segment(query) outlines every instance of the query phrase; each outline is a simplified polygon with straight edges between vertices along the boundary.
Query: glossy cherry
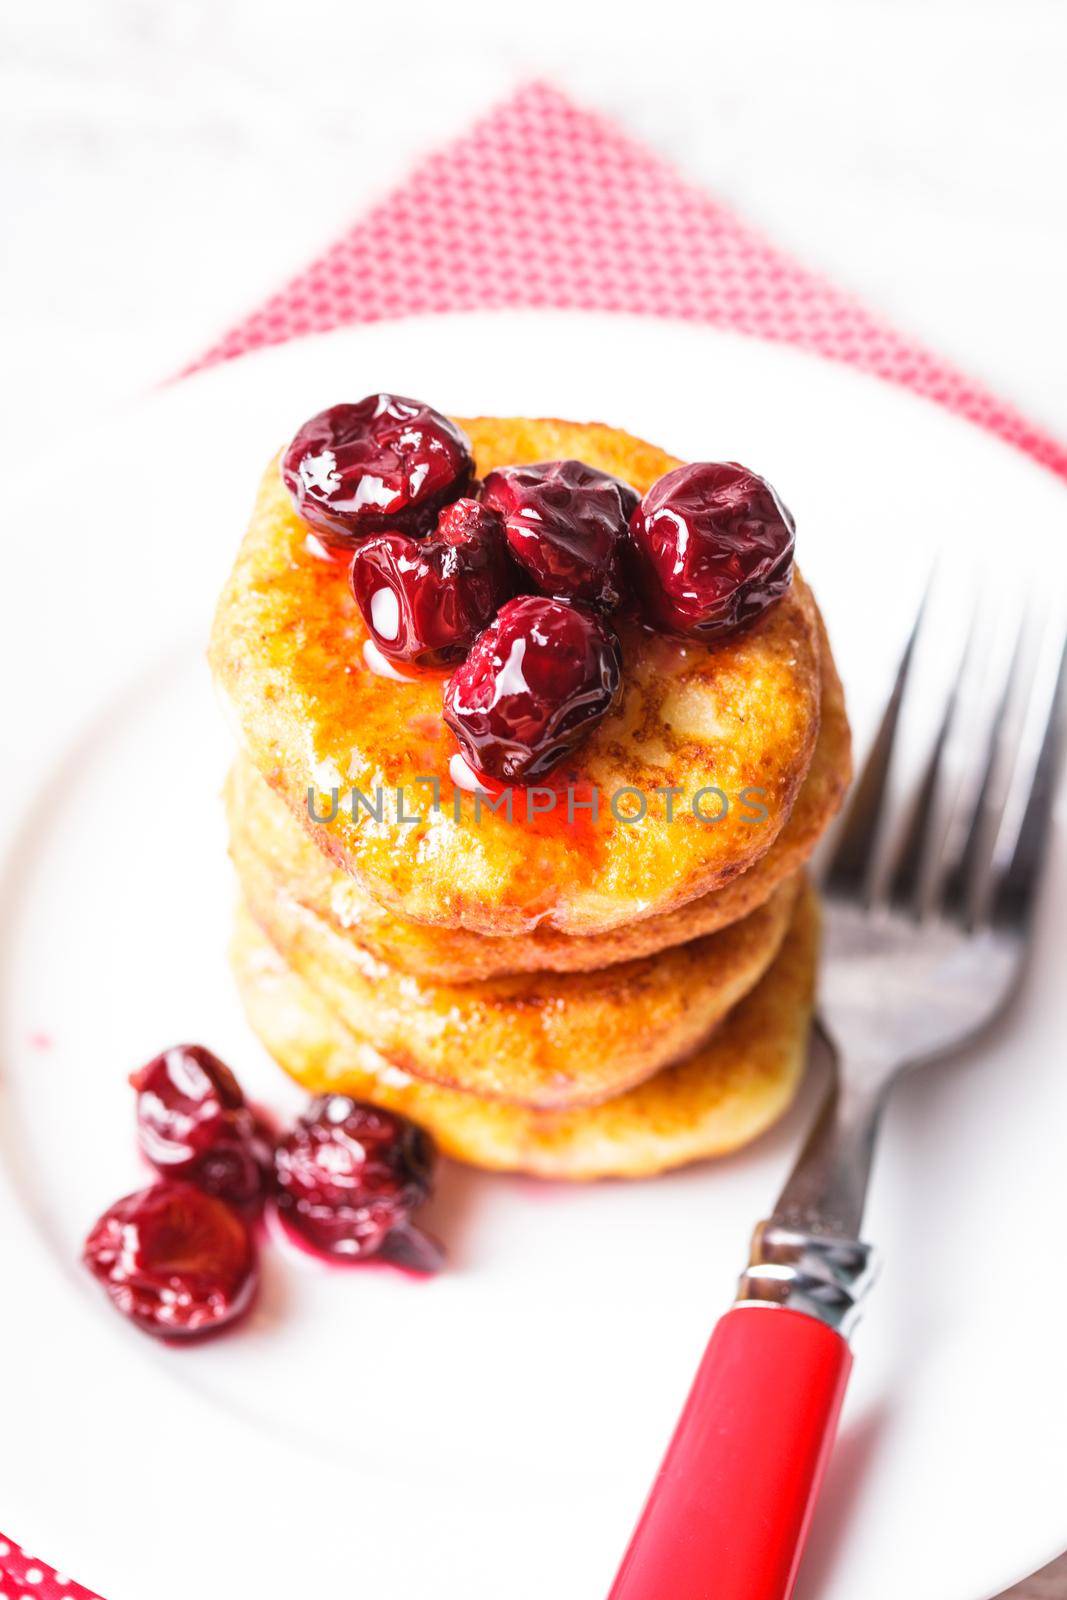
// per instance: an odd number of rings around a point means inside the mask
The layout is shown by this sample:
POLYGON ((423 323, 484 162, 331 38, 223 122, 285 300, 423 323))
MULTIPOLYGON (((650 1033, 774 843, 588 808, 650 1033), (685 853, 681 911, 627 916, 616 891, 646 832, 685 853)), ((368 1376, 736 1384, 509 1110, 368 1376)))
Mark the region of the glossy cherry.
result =
POLYGON ((791 580, 795 533, 794 520, 766 480, 736 463, 697 463, 674 468, 651 487, 630 519, 630 549, 636 589, 646 619, 657 629, 709 639, 721 637, 751 622, 786 591, 791 580))
POLYGON ((100 1281, 118 1310, 146 1331, 164 1337, 191 1337, 210 1333, 239 1318, 253 1301, 258 1275, 255 1251, 248 1227, 235 1210, 190 1184, 164 1181, 119 1200, 98 1220, 86 1240, 83 1258, 91 1273, 100 1281))
POLYGON ((271 1140, 261 1121, 249 1106, 231 1070, 204 1046, 184 1044, 165 1050, 129 1079, 137 1094, 137 1138, 144 1156, 165 1176, 186 1179, 210 1193, 238 1204, 249 1205, 261 1199, 272 1168, 271 1140))
POLYGON ((472 483, 474 466, 469 441, 448 418, 419 401, 379 392, 352 404, 340 404, 316 414, 299 429, 282 457, 282 476, 298 512, 325 544, 350 550, 363 538, 386 529, 421 534, 433 525, 441 506, 465 494, 472 483))
POLYGON ((420 1271, 435 1271, 444 1257, 438 1245, 411 1223, 411 1213, 428 1198, 432 1187, 434 1145, 426 1132, 400 1114, 335 1093, 314 1099, 300 1120, 276 1149, 277 1205, 282 1222, 312 1248, 334 1258, 353 1260, 379 1255, 420 1271))
POLYGON ((610 610, 618 604, 622 593, 621 552, 629 518, 638 502, 636 491, 620 480, 574 459, 497 469, 486 476, 482 500, 503 515, 510 551, 541 593, 585 602, 610 610))
POLYGON ((445 693, 444 718, 458 740, 467 761, 476 772, 501 782, 528 782, 546 773, 572 751, 613 708, 621 687, 621 650, 618 637, 601 616, 591 610, 534 594, 509 600, 475 643, 466 661, 454 672, 445 693))
POLYGON ((494 510, 471 498, 460 498, 441 511, 434 534, 420 541, 402 533, 379 534, 357 547, 351 567, 351 585, 365 623, 382 653, 394 659, 426 665, 446 664, 463 658, 473 641, 515 589, 515 570, 508 556, 502 520, 494 510))

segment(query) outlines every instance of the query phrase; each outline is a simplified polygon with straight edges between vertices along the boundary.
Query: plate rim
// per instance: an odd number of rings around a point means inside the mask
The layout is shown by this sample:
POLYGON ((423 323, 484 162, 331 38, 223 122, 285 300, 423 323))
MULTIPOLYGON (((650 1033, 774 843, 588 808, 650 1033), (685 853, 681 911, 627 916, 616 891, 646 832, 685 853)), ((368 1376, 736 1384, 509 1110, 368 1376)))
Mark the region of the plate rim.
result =
MULTIPOLYGON (((677 318, 664 318, 649 314, 505 307, 471 312, 462 311, 385 319, 372 323, 359 323, 248 352, 240 357, 168 381, 97 422, 93 437, 110 434, 123 419, 154 408, 180 390, 183 405, 221 385, 246 382, 250 371, 256 372, 269 366, 284 370, 285 364, 323 346, 360 342, 370 330, 390 330, 400 323, 420 327, 461 322, 476 329, 514 319, 523 323, 582 324, 610 325, 615 332, 622 321, 657 329, 672 328, 735 347, 773 351, 776 358, 831 371, 854 386, 896 396, 912 408, 916 404, 955 428, 979 437, 1040 474, 1042 481, 1056 483, 1067 495, 1067 486, 1059 475, 1014 444, 927 396, 920 395, 886 378, 803 348, 764 340, 760 336, 677 318)), ((0 817, 0 882, 5 882, 14 831, 11 818, 0 817)), ((0 1160, 0 1197, 9 1202, 14 1194, 6 1161, 0 1160)), ((50 1533, 46 1542, 58 1552, 59 1546, 50 1533)), ((13 1527, 12 1535, 21 1539, 19 1527, 13 1527)), ((74 1576, 83 1581, 75 1566, 74 1576)))

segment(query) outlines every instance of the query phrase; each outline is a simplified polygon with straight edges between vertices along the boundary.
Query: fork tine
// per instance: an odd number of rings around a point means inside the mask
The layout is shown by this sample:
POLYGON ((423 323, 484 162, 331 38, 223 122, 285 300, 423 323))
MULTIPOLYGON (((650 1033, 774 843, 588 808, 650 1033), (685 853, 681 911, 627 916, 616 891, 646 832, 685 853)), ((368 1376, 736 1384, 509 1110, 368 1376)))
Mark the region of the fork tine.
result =
MULTIPOLYGON (((944 718, 933 748, 913 821, 914 836, 909 842, 912 854, 904 853, 894 894, 894 902, 912 910, 918 922, 940 913, 958 891, 954 881, 987 779, 987 760, 1002 696, 996 692, 1002 669, 996 663, 1003 644, 999 618, 1002 601, 983 586, 975 597, 955 683, 948 694, 944 718)), ((1013 661, 1019 635, 1011 641, 1013 661)))
POLYGON ((990 912, 993 919, 1017 928, 1025 928, 1029 920, 1039 876, 1046 853, 1057 786, 1067 740, 1067 634, 1062 643, 1050 702, 1039 743, 1031 759, 1020 760, 1018 773, 1022 815, 1015 830, 1004 829, 996 858, 1004 864, 991 887, 990 912))
POLYGON ((876 843, 879 837, 896 735, 917 643, 927 611, 933 579, 931 573, 898 666, 893 687, 876 735, 855 785, 824 873, 822 887, 829 894, 869 897, 876 843))
POLYGON ((963 815, 961 833, 944 865, 941 904, 934 908, 973 927, 988 878, 994 840, 1003 812, 1014 753, 1013 741, 1018 735, 1018 717, 1012 715, 1019 697, 1027 619, 1025 613, 1017 629, 1007 669, 996 701, 983 752, 979 754, 978 780, 969 799, 969 811, 963 815))
MULTIPOLYGON (((973 931, 982 926, 994 910, 994 902, 1012 864, 1025 827, 1033 862, 1029 871, 1020 856, 1015 880, 1028 891, 1032 886, 1031 875, 1040 856, 1053 797, 1062 712, 1065 639, 1062 619, 1054 632, 1050 625, 1042 626, 1032 600, 1023 616, 992 724, 982 776, 965 835, 945 882, 944 911, 973 931), (1044 656, 1052 654, 1046 671, 1040 671, 1044 656), (1040 776, 1042 793, 1033 792, 1040 776)), ((1017 908, 1017 921, 1025 914, 1021 906, 1017 908)))
POLYGON ((934 735, 909 816, 897 850, 886 867, 891 903, 921 919, 928 910, 940 852, 950 823, 953 797, 946 769, 960 734, 959 724, 982 668, 979 648, 981 605, 975 602, 960 653, 958 672, 946 695, 942 715, 934 735))

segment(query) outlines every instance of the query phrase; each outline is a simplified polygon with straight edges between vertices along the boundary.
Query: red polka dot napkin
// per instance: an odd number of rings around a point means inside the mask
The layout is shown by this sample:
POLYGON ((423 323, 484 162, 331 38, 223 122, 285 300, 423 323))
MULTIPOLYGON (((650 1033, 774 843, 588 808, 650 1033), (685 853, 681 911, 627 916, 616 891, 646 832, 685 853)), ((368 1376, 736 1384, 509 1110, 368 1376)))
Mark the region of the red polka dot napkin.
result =
POLYGON ((8 1539, 0 1538, 0 1600, 99 1600, 98 1596, 78 1583, 57 1572, 45 1563, 27 1555, 21 1548, 8 1539))
MULTIPOLYGON (((401 186, 355 224, 325 253, 206 352, 188 371, 268 345, 352 323, 419 313, 510 307, 545 307, 645 313, 690 319, 796 345, 895 381, 968 417, 1067 478, 1067 448, 977 383, 900 334, 774 247, 651 151, 636 143, 603 117, 575 106, 553 87, 534 82, 491 111, 459 139, 426 159, 401 186)), ((0 1600, 99 1600, 92 1593, 0 1537, 0 1600)))
POLYGON ((983 425, 1067 478, 1067 446, 1037 428, 1011 406, 906 337, 779 251, 653 152, 636 143, 605 118, 576 106, 551 86, 534 82, 483 117, 466 134, 426 159, 399 188, 353 225, 330 249, 220 340, 190 370, 267 345, 353 323, 419 313, 510 307, 545 307, 646 313, 691 319, 798 346, 893 380, 983 425))

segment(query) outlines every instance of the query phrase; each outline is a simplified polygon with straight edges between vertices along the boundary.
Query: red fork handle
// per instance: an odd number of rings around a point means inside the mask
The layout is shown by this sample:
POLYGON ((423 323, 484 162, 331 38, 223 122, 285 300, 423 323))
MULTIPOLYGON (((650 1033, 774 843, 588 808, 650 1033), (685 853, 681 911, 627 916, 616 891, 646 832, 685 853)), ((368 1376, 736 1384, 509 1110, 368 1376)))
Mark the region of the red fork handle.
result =
POLYGON ((850 1349, 841 1334, 808 1314, 778 1307, 741 1305, 724 1314, 713 1332, 683 1412, 612 1589, 608 1600, 786 1600, 793 1588, 814 1505, 831 1448, 851 1363, 850 1349))

